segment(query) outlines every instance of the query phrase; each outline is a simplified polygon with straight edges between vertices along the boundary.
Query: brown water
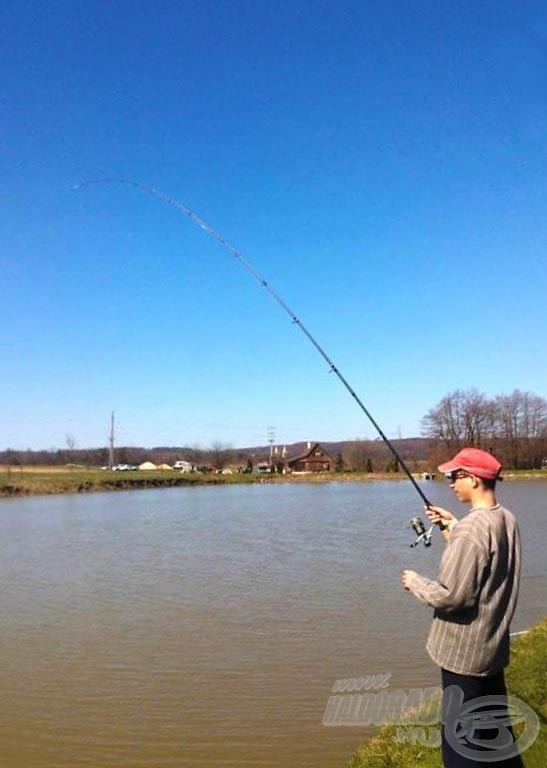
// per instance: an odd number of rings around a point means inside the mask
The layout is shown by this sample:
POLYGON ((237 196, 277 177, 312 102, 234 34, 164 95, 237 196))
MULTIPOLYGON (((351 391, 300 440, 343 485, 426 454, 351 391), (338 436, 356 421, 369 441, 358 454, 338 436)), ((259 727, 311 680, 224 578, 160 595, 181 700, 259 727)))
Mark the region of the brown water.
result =
MULTIPOLYGON (((181 489, 7 500, 0 501, 0 614, 3 628, 0 637, 0 765, 9 768, 108 768, 188 766, 265 766, 339 768, 369 732, 358 728, 323 728, 321 721, 335 679, 391 672, 391 688, 437 684, 437 671, 423 651, 431 612, 399 588, 399 573, 406 566, 433 576, 443 547, 438 533, 431 549, 409 549, 410 531, 404 525, 421 507, 408 483, 332 484, 316 486, 266 485, 181 489)), ((523 587, 514 631, 531 625, 544 614, 547 577, 545 562, 547 482, 505 484, 500 498, 517 513, 525 543, 523 587)), ((427 484, 432 500, 449 506, 451 496, 445 485, 427 484)))

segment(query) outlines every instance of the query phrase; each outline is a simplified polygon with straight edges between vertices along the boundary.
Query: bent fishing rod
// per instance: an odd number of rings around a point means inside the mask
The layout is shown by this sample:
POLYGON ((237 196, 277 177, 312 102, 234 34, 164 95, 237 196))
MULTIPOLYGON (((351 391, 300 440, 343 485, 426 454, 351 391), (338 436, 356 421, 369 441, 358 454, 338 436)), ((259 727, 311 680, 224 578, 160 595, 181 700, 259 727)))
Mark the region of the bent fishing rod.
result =
MULTIPOLYGON (((103 178, 81 182, 74 186, 74 191, 89 186, 103 184, 118 184, 131 186, 157 198, 179 210, 206 233, 214 239, 240 263, 271 296, 286 313, 326 362, 330 372, 334 373, 368 419, 388 448, 395 460, 407 476, 427 508, 432 506, 430 502, 416 481, 403 459, 360 398, 337 367, 318 342, 294 312, 248 259, 239 252, 236 248, 211 226, 184 204, 175 198, 143 182, 124 179, 103 178)), ((418 537, 411 547, 421 542, 426 546, 430 545, 433 526, 427 530, 419 517, 415 515, 409 523, 418 537)))

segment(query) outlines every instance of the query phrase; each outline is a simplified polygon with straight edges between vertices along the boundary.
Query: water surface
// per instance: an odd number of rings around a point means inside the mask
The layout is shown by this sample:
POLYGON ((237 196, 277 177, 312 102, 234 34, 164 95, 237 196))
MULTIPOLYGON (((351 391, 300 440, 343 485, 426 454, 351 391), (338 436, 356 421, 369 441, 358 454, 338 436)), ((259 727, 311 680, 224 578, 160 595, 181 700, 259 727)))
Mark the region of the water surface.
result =
MULTIPOLYGON (((432 548, 409 549, 408 519, 421 510, 410 484, 397 483, 207 487, 0 500, 0 616, 0 668, 3 694, 0 705, 0 763, 11 768, 107 768, 189 766, 286 766, 339 768, 368 733, 359 728, 324 728, 320 723, 335 679, 391 672, 391 688, 436 685, 439 674, 423 650, 431 611, 400 589, 399 573, 406 566, 434 576, 443 545, 437 533, 432 548)), ((500 499, 518 515, 524 542, 523 588, 513 630, 525 629, 545 613, 546 574, 545 551, 547 483, 541 482, 506 482, 500 499)), ((447 486, 426 484, 433 501, 454 508, 447 486)))

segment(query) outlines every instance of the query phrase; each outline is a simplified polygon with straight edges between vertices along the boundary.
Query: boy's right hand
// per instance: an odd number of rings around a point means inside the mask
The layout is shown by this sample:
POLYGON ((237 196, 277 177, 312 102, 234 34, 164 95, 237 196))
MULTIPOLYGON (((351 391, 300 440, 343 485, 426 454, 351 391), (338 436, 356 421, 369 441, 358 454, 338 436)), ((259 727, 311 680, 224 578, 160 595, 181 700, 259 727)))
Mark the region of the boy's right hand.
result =
POLYGON ((434 505, 425 508, 426 515, 432 524, 440 524, 442 528, 450 530, 458 521, 456 517, 449 511, 434 505))

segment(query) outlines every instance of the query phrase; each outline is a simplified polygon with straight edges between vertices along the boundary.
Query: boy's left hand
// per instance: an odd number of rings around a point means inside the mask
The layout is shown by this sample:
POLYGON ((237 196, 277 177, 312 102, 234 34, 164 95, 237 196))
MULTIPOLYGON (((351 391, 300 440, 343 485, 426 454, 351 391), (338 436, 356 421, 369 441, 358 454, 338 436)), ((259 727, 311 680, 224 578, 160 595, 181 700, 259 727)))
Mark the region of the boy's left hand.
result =
POLYGON ((402 585, 405 590, 409 590, 412 583, 416 575, 417 575, 415 571, 409 570, 404 570, 401 575, 401 579, 402 585))

